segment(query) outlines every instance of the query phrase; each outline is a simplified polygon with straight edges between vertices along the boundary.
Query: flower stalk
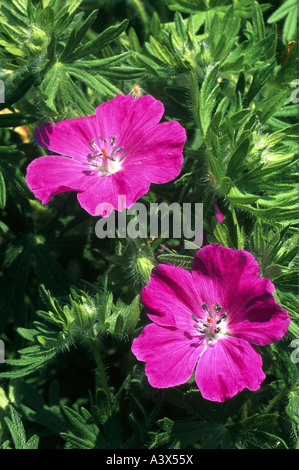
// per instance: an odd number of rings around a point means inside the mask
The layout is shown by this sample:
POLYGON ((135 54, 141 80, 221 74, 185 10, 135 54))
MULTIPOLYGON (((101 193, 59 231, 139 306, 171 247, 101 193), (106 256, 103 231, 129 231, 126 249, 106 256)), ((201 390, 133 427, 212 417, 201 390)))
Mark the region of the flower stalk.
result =
POLYGON ((108 381, 106 374, 105 369, 99 350, 99 344, 97 339, 95 338, 91 338, 87 341, 92 351, 94 359, 96 363, 97 368, 96 369, 96 391, 100 389, 100 388, 103 389, 107 397, 109 405, 110 408, 112 403, 111 400, 111 396, 108 381))

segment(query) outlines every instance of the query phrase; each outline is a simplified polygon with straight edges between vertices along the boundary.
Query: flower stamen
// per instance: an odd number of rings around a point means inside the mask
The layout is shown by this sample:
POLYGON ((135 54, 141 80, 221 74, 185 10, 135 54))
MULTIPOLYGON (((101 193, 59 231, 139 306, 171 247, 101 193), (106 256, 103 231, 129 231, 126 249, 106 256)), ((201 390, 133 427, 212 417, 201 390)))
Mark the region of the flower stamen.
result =
POLYGON ((115 144, 117 137, 115 136, 110 136, 108 141, 104 136, 99 136, 98 138, 102 143, 110 145, 111 148, 108 148, 102 144, 99 149, 96 139, 92 139, 89 144, 94 153, 88 153, 88 158, 94 160, 90 165, 98 170, 101 176, 106 176, 110 174, 114 173, 120 169, 120 165, 121 161, 125 158, 124 154, 120 159, 116 154, 121 152, 124 148, 123 146, 117 147, 115 144))
POLYGON ((191 316, 196 323, 195 327, 197 332, 206 336, 209 341, 214 340, 216 335, 221 334, 226 334, 226 322, 222 323, 227 317, 227 313, 224 312, 220 314, 220 312, 223 308, 219 303, 215 303, 212 307, 212 311, 210 311, 208 307, 206 301, 202 305, 203 310, 209 315, 204 319, 202 319, 193 314, 191 316), (220 328, 221 322, 222 324, 220 328))

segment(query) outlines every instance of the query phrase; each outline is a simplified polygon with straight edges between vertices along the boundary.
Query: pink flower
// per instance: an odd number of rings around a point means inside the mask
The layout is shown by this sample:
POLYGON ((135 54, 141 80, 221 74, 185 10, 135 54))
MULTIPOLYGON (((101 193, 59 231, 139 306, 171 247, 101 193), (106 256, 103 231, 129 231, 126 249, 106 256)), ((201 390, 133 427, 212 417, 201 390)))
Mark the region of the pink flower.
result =
POLYGON ((204 398, 213 401, 223 402, 245 388, 256 391, 265 377, 262 367, 262 358, 250 343, 261 346, 280 340, 286 332, 290 321, 288 314, 276 301, 272 294, 274 287, 270 280, 259 277, 259 266, 251 254, 243 250, 234 251, 214 243, 200 249, 193 260, 192 273, 184 269, 168 265, 158 265, 153 271, 148 285, 142 290, 141 299, 146 308, 148 316, 154 323, 145 326, 140 336, 133 341, 132 350, 138 360, 146 362, 145 371, 150 384, 157 388, 168 388, 184 383, 190 379, 195 368, 195 380, 204 398))
POLYGON ((131 207, 135 201, 148 191, 151 183, 161 184, 172 180, 180 173, 183 160, 182 152, 186 137, 185 131, 176 120, 158 124, 164 112, 163 104, 148 94, 135 100, 132 95, 117 95, 117 97, 97 107, 95 115, 62 121, 53 125, 49 122, 37 127, 34 137, 37 144, 51 151, 65 156, 58 155, 44 156, 36 159, 27 168, 27 184, 34 194, 44 204, 48 203, 52 196, 65 191, 76 191, 79 203, 91 215, 109 215, 102 207, 107 203, 118 209, 118 195, 125 196, 127 208, 131 207))

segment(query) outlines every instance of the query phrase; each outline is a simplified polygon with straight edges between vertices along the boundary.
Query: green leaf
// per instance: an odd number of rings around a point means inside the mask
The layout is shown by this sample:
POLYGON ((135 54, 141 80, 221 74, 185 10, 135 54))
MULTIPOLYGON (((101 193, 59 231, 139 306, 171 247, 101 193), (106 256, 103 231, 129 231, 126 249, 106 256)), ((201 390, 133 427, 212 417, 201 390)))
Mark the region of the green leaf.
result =
POLYGON ((90 60, 78 61, 68 64, 68 63, 64 65, 68 66, 73 67, 77 69, 82 69, 87 71, 96 72, 101 72, 107 68, 112 65, 114 66, 124 61, 131 56, 131 52, 125 52, 123 53, 100 59, 90 60))
POLYGON ((75 28, 72 32, 59 59, 61 61, 65 61, 67 60, 69 55, 79 46, 83 38, 86 34, 88 30, 91 25, 95 20, 98 14, 98 10, 94 10, 79 27, 75 28))
POLYGON ((5 91, 5 103, 0 103, 0 110, 9 107, 19 101, 28 91, 34 83, 34 77, 32 74, 28 74, 27 76, 17 83, 15 83, 10 80, 4 81, 5 91))
POLYGON ((3 175, 0 170, 0 207, 2 210, 5 206, 6 202, 6 188, 4 179, 3 175))
POLYGON ((150 26, 150 33, 152 33, 153 37, 158 38, 160 34, 161 30, 161 22, 158 15, 156 11, 154 11, 151 21, 150 26))
POLYGON ((71 426, 71 431, 66 433, 64 432, 60 433, 61 437, 69 443, 70 443, 72 448, 80 448, 89 449, 96 448, 105 449, 109 448, 109 445, 104 437, 94 422, 94 418, 92 416, 85 408, 81 407, 80 410, 76 410, 66 406, 62 408, 71 426))
POLYGON ((55 104, 55 99, 60 86, 61 76, 61 64, 55 63, 49 70, 46 74, 42 83, 40 87, 45 103, 51 111, 57 112, 55 104))
POLYGON ((33 115, 29 114, 17 113, 10 113, 8 114, 3 114, 5 115, 0 114, 0 127, 16 127, 24 125, 35 122, 37 119, 37 117, 33 115))
POLYGON ((12 370, 5 371, 0 373, 0 378, 7 378, 14 379, 27 376, 32 374, 43 368, 56 354, 56 348, 45 350, 41 347, 37 347, 38 349, 36 354, 34 355, 30 352, 27 356, 27 347, 22 352, 23 358, 22 356, 18 359, 13 360, 7 359, 6 364, 13 367, 12 370), (42 357, 39 355, 42 354, 42 357))
POLYGON ((124 20, 117 26, 111 26, 98 35, 95 39, 92 40, 80 47, 74 52, 68 56, 68 61, 73 61, 87 56, 90 54, 96 54, 102 49, 119 36, 128 26, 129 20, 124 20))
POLYGON ((240 144, 232 154, 229 160, 227 167, 227 176, 233 179, 235 178, 240 168, 244 163, 248 154, 250 146, 250 138, 245 138, 240 144))
POLYGON ((18 380, 17 385, 17 391, 22 395, 23 399, 20 407, 26 419, 43 427, 44 430, 48 430, 55 434, 59 434, 60 432, 69 430, 69 424, 61 408, 60 404, 61 400, 59 394, 59 387, 58 382, 54 381, 51 382, 48 392, 48 404, 45 400, 32 384, 30 384, 24 380, 18 380))
POLYGON ((228 228, 225 224, 221 224, 217 223, 214 230, 213 229, 213 234, 217 241, 223 246, 231 248, 235 248, 231 241, 229 232, 228 228))
POLYGON ((104 95, 108 94, 114 96, 118 93, 122 93, 119 89, 107 80, 101 76, 94 75, 84 70, 69 66, 64 67, 65 72, 70 74, 72 76, 79 79, 88 86, 93 89, 99 93, 104 95))
POLYGON ((69 442, 70 447, 76 449, 95 449, 94 442, 81 438, 70 433, 61 432, 60 435, 68 444, 69 442))
POLYGON ((191 95, 194 113, 195 118, 198 124, 203 137, 205 136, 210 124, 212 112, 215 107, 216 103, 216 97, 219 90, 219 85, 217 82, 217 78, 219 70, 219 64, 216 64, 209 72, 204 81, 200 90, 199 89, 197 80, 194 74, 191 74, 191 95))
POLYGON ((153 54, 156 58, 157 58, 166 66, 173 68, 175 67, 175 63, 171 54, 167 48, 159 43, 153 36, 150 36, 150 43, 153 54))
POLYGON ((285 18, 283 29, 283 36, 285 41, 288 42, 292 40, 295 40, 296 36, 297 23, 298 11, 298 7, 297 0, 287 0, 277 9, 274 12, 267 20, 270 24, 276 23, 284 18, 285 18))
POLYGON ((124 332, 128 334, 133 333, 138 322, 140 315, 140 295, 137 295, 133 300, 130 305, 128 309, 128 313, 124 316, 125 319, 125 323, 124 332))
POLYGON ((275 23, 280 20, 284 18, 287 15, 295 10, 297 10, 297 1, 295 0, 287 0, 277 9, 275 11, 268 19, 268 23, 275 23))
POLYGON ((256 112, 259 117, 261 123, 263 124, 267 122, 269 118, 270 118, 281 109, 288 100, 289 94, 288 90, 283 90, 275 95, 260 101, 257 105, 255 109, 256 112))
POLYGON ((273 61, 272 63, 268 64, 265 65, 262 69, 258 71, 254 74, 252 82, 248 91, 244 99, 243 107, 248 107, 251 102, 257 94, 263 87, 269 79, 273 73, 275 68, 275 62, 273 61))
POLYGON ((4 418, 6 423, 8 427, 14 443, 15 449, 38 449, 39 439, 37 435, 32 436, 27 442, 26 439, 26 435, 24 427, 22 421, 20 417, 12 405, 9 405, 10 411, 10 418, 6 417, 4 418))
POLYGON ((255 37, 257 40, 261 40, 265 38, 265 25, 264 23, 262 11, 259 4, 255 1, 253 3, 252 10, 253 14, 252 18, 253 22, 253 30, 255 37))
POLYGON ((173 265, 176 266, 186 269, 191 270, 191 265, 193 260, 193 256, 181 255, 177 254, 173 253, 175 254, 162 254, 157 257, 160 263, 173 265))
POLYGON ((240 20, 235 17, 233 5, 226 10, 226 11, 223 17, 220 20, 220 15, 214 15, 211 25, 209 29, 209 34, 211 42, 211 53, 214 61, 223 61, 227 56, 231 50, 233 46, 236 41, 240 26, 240 20))
POLYGON ((243 448, 256 449, 254 448, 271 449, 280 448, 284 449, 288 448, 286 444, 282 438, 269 432, 269 429, 273 429, 277 420, 277 415, 274 413, 269 413, 267 414, 256 414, 246 419, 241 421, 237 424, 230 427, 230 432, 236 441, 237 443, 237 448, 243 448))
POLYGON ((134 29, 132 27, 129 29, 128 38, 129 36, 130 49, 135 52, 141 53, 142 51, 138 37, 134 29))
POLYGON ((24 427, 20 418, 14 407, 10 405, 9 407, 10 409, 10 420, 9 418, 5 418, 5 420, 10 432, 16 449, 24 449, 26 444, 26 436, 25 432, 24 427))
POLYGON ((259 196, 257 196, 253 194, 248 193, 244 191, 239 190, 236 186, 233 186, 228 193, 227 196, 234 204, 251 204, 256 201, 259 200, 259 196))
POLYGON ((48 33, 52 31, 53 30, 55 15, 53 10, 50 6, 46 6, 48 7, 39 10, 36 15, 35 18, 36 23, 39 25, 42 30, 48 33))
POLYGON ((204 11, 208 10, 208 6, 206 1, 204 0, 166 0, 168 5, 169 10, 178 11, 189 13, 196 11, 204 11))

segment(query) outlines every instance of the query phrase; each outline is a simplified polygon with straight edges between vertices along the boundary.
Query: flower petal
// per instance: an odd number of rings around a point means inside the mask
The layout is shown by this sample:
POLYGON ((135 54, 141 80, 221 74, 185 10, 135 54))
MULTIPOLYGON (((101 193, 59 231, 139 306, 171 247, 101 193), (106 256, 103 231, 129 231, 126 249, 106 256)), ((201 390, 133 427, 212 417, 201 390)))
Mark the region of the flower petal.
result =
POLYGON ((193 341, 182 331, 172 328, 162 327, 154 324, 150 324, 145 327, 139 337, 134 339, 132 346, 132 351, 139 361, 146 361, 145 371, 150 384, 154 387, 159 388, 165 388, 172 387, 187 382, 190 378, 194 370, 196 363, 201 352, 204 348, 203 342, 199 342, 197 338, 193 341))
POLYGON ((184 128, 176 121, 172 121, 156 125, 152 130, 139 139, 135 141, 133 145, 125 148, 124 169, 134 168, 139 173, 140 177, 148 179, 151 183, 161 184, 173 180, 180 173, 183 160, 182 152, 186 139, 186 133, 184 128))
POLYGON ((116 136, 116 145, 128 148, 142 137, 145 133, 150 131, 162 118, 164 111, 164 107, 162 103, 154 98, 150 95, 146 95, 136 99, 131 95, 123 95, 119 94, 113 99, 104 103, 97 107, 96 112, 97 134, 105 138, 112 136, 116 136))
POLYGON ((36 159, 30 163, 27 169, 26 179, 28 186, 33 192, 36 198, 40 199, 44 205, 56 194, 67 191, 84 191, 91 183, 92 177, 94 172, 87 166, 70 158, 59 156, 45 156, 36 159))
POLYGON ((222 306, 225 311, 230 309, 233 310, 233 305, 236 300, 242 301, 241 297, 237 296, 237 292, 243 288, 247 283, 249 278, 254 278, 254 282, 259 276, 259 265, 251 254, 243 250, 234 250, 222 246, 218 244, 211 244, 200 249, 196 254, 192 264, 192 276, 197 287, 200 293, 205 297, 205 301, 210 309, 217 302, 222 306))
MULTIPOLYGON (((113 208, 117 210, 119 209, 119 196, 122 201, 125 195, 125 207, 128 208, 132 206, 134 202, 149 190, 149 182, 146 180, 141 180, 137 174, 130 172, 119 171, 119 172, 109 175, 103 177, 98 174, 95 175, 87 190, 78 194, 78 200, 81 206, 89 213, 94 216, 109 216, 113 208), (108 205, 110 205, 111 209, 102 211, 108 205)), ((122 205, 121 210, 124 208, 122 205)))
MULTIPOLYGON (((229 321, 228 326, 229 329, 233 335, 246 340, 253 344, 260 345, 266 345, 280 340, 286 332, 290 323, 290 318, 288 314, 280 305, 276 303, 275 298, 265 290, 262 295, 258 296, 252 289, 252 297, 250 301, 244 304, 243 310, 240 309, 240 315, 236 315, 229 321)), ((259 281, 270 281, 269 280, 261 278, 259 281)))
POLYGON ((262 358, 253 348, 248 342, 242 339, 226 336, 210 344, 200 357, 195 374, 195 379, 203 397, 208 400, 222 402, 232 397, 245 388, 255 391, 260 387, 261 382, 265 379, 265 375, 262 369, 262 358))
POLYGON ((290 322, 288 314, 277 304, 273 295, 274 287, 270 280, 259 277, 259 265, 251 254, 243 250, 233 250, 215 244, 200 249, 196 255, 192 265, 192 275, 200 292, 206 292, 207 303, 210 308, 213 303, 218 302, 222 307, 222 311, 227 313, 227 329, 234 335, 258 345, 265 345, 281 339, 287 330, 290 322))
POLYGON ((88 143, 97 137, 96 120, 94 115, 86 117, 82 117, 58 122, 53 125, 52 123, 48 122, 37 127, 35 131, 34 138, 36 144, 53 152, 71 157, 78 160, 87 161, 88 153, 92 151, 88 143))
POLYGON ((142 289, 141 296, 141 301, 145 306, 150 319, 159 325, 172 326, 179 328, 191 328, 194 324, 191 315, 199 315, 202 311, 200 307, 202 303, 197 294, 190 272, 184 269, 174 266, 161 264, 153 269, 148 285, 142 289))

